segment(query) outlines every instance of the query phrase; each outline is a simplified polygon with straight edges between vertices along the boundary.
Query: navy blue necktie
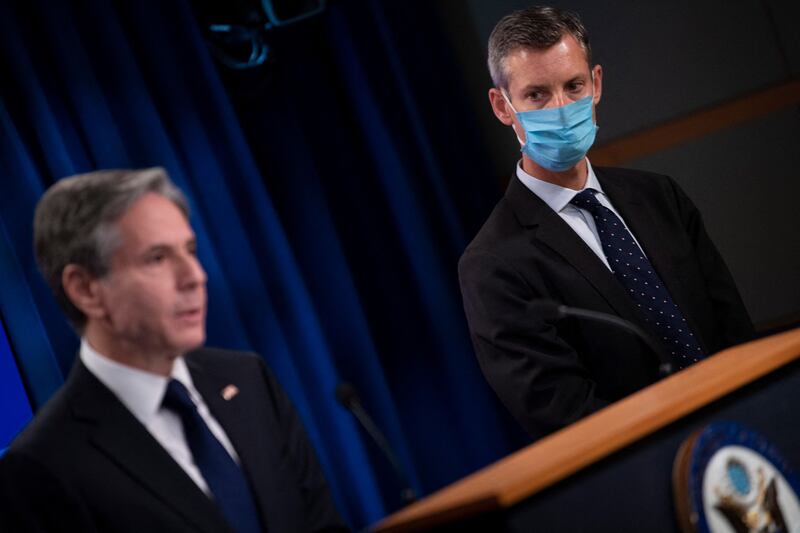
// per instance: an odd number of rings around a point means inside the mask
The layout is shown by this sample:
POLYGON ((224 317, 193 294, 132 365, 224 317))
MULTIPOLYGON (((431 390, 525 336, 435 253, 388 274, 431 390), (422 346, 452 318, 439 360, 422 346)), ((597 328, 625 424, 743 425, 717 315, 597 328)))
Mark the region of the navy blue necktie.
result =
POLYGON ((595 196, 595 190, 587 189, 575 195, 570 203, 589 212, 593 217, 603 247, 603 251, 614 275, 625 288, 635 303, 645 325, 661 344, 679 369, 684 368, 704 357, 703 351, 685 319, 655 270, 622 221, 615 213, 600 203, 595 196))
POLYGON ((173 378, 168 384, 162 405, 178 415, 182 422, 185 436, 195 462, 209 488, 218 507, 230 526, 238 533, 261 533, 262 531, 252 493, 243 472, 202 419, 183 384, 173 378))

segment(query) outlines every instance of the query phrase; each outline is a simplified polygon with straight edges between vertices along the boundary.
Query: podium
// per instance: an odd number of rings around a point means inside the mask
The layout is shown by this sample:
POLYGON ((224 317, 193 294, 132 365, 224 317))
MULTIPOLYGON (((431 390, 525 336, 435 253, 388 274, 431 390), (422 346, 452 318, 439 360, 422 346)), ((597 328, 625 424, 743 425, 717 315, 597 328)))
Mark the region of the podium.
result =
POLYGON ((680 530, 674 509, 672 478, 673 463, 683 440, 710 422, 729 421, 740 423, 766 436, 796 470, 800 471, 800 328, 729 348, 623 399, 387 517, 373 527, 375 532, 435 531, 542 532, 558 531, 673 532, 680 530))

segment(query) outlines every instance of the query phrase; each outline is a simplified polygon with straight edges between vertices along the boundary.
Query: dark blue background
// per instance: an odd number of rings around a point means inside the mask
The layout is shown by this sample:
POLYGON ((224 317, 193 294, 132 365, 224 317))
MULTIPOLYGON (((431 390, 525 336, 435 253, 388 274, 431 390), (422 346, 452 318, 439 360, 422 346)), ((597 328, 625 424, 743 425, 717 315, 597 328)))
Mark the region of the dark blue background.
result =
POLYGON ((475 361, 464 320, 456 276, 456 259, 502 192, 491 176, 478 129, 459 91, 459 75, 434 15, 419 17, 427 2, 342 1, 333 3, 323 15, 269 34, 272 58, 256 71, 226 71, 214 62, 188 2, 82 0, 71 2, 32 1, 0 4, 0 306, 34 407, 39 408, 60 384, 75 358, 78 342, 36 269, 31 249, 31 222, 36 202, 47 187, 63 176, 100 168, 164 166, 190 199, 201 260, 209 275, 208 345, 257 350, 273 369, 303 416, 343 515, 356 528, 375 521, 400 506, 399 485, 387 463, 333 396, 338 382, 352 382, 394 446, 417 491, 424 495, 518 448, 526 440, 486 384, 475 361))
POLYGON ((0 454, 24 425, 30 420, 32 413, 29 401, 21 380, 11 348, 9 344, 3 324, 0 319, 0 404, 3 410, 3 414, 0 418, 0 454))

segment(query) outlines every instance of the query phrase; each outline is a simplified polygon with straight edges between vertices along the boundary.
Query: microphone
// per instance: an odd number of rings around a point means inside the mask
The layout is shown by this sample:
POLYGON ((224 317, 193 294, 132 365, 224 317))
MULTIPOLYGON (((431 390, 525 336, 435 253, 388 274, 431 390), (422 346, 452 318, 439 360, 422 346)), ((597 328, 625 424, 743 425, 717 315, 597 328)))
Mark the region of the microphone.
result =
POLYGON ((660 361, 659 373, 663 378, 673 373, 673 365, 663 352, 653 341, 648 334, 636 325, 626 320, 611 314, 579 308, 569 307, 551 300, 542 299, 531 302, 530 306, 532 310, 545 320, 558 320, 568 317, 572 317, 609 324, 620 329, 626 330, 637 337, 652 351, 656 354, 660 361))
POLYGON ((400 495, 404 504, 409 504, 417 501, 417 496, 409 481, 404 469, 388 441, 378 427, 364 409, 354 387, 350 383, 342 382, 337 385, 335 393, 338 402, 352 413, 392 466, 397 477, 402 487, 400 495))

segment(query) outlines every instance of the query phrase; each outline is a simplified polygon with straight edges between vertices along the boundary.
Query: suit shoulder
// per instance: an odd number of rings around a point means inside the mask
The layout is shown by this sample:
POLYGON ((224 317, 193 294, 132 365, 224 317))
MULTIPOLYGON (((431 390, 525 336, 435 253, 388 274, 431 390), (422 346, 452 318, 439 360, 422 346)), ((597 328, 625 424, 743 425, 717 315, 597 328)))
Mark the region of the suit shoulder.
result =
POLYGON ((497 204, 485 222, 472 240, 467 246, 462 256, 462 259, 468 255, 483 251, 488 252, 500 250, 508 240, 519 233, 521 226, 507 200, 503 198, 497 204))
POLYGON ((672 209, 684 210, 692 205, 691 201, 677 182, 670 176, 646 171, 622 168, 602 167, 595 167, 596 175, 604 188, 608 187, 607 193, 624 190, 634 195, 647 204, 668 206, 672 209))
POLYGON ((74 419, 69 408, 68 393, 63 385, 44 406, 38 411, 34 417, 12 442, 8 450, 8 454, 17 453, 36 458, 41 461, 48 462, 48 457, 52 455, 58 456, 71 453, 70 451, 77 441, 82 440, 81 434, 77 430, 74 419))
POLYGON ((602 181, 608 180, 617 183, 622 182, 629 185, 645 188, 670 188, 674 187, 675 183, 674 179, 666 175, 648 171, 634 169, 615 167, 593 167, 598 178, 602 181))
POLYGON ((216 376, 220 379, 243 383, 257 381, 265 383, 268 389, 276 388, 276 379, 266 362, 258 353, 217 348, 203 347, 186 354, 185 358, 190 369, 198 369, 205 373, 216 376))
POLYGON ((260 356, 253 352, 226 349, 210 347, 203 347, 192 351, 185 355, 186 359, 195 362, 213 370, 230 368, 232 366, 237 367, 241 365, 247 367, 259 365, 261 360, 260 356))

